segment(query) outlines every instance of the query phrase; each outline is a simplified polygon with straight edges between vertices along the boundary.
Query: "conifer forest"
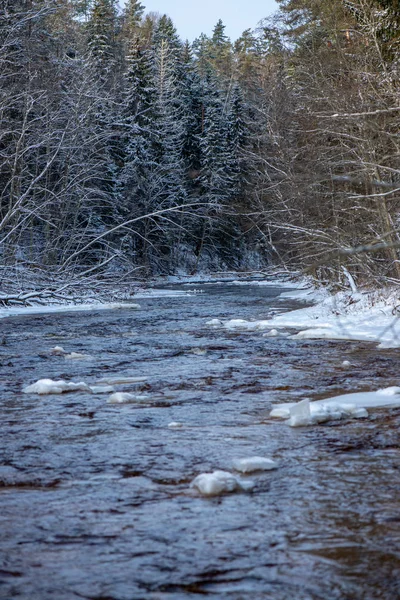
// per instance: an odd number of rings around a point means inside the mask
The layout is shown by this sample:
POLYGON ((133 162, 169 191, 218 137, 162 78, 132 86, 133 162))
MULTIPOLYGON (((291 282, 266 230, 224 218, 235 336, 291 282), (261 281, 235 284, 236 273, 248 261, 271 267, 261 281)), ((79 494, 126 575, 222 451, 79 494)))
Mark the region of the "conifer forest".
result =
POLYGON ((400 84, 400 7, 397 0, 278 0, 279 12, 244 31, 238 40, 228 39, 222 19, 217 22, 212 32, 202 34, 192 43, 182 40, 169 16, 148 12, 138 0, 129 0, 122 10, 116 0, 0 0, 0 263, 3 282, 14 280, 26 272, 53 278, 96 276, 145 277, 156 274, 195 273, 204 270, 251 270, 270 265, 306 270, 322 280, 340 282, 346 272, 359 279, 386 282, 400 279, 400 84))

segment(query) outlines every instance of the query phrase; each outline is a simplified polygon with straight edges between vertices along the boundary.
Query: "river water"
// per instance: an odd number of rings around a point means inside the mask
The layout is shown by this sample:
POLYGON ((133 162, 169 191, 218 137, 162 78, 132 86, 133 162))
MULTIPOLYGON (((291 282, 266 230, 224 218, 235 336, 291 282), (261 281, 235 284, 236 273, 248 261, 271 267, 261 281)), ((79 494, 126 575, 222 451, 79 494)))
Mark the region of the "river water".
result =
POLYGON ((400 384, 398 350, 377 351, 372 343, 312 341, 262 337, 260 332, 235 332, 207 327, 205 322, 213 317, 259 319, 294 306, 278 299, 281 288, 217 284, 196 286, 197 291, 187 296, 142 299, 140 311, 130 309, 13 317, 0 321, 0 420, 0 599, 22 598, 32 600, 117 600, 211 598, 291 600, 395 600, 400 598, 400 471, 399 409, 374 412, 368 419, 333 422, 313 427, 292 429, 268 417, 271 403, 329 396, 345 392, 368 390, 400 384), (201 497, 189 484, 197 474, 218 469, 231 470, 232 459, 258 455, 272 458, 280 464, 276 471, 253 474, 254 490, 212 498, 201 497), (117 386, 117 390, 147 394, 150 400, 142 404, 109 405, 105 394, 81 392, 47 396, 22 395, 22 387, 43 377, 94 383, 102 377, 147 376, 146 383, 117 386), (71 360, 49 353, 55 345, 90 355, 84 360, 71 360), (346 359, 355 366, 347 372, 340 365, 346 359), (184 424, 179 430, 167 427, 173 421, 184 424))

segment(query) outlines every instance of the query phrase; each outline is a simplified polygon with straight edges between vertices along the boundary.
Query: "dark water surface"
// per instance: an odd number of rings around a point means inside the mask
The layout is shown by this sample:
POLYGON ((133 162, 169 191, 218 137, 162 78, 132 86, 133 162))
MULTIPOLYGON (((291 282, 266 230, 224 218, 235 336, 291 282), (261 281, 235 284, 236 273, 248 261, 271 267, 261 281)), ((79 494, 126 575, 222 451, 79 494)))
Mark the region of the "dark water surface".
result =
POLYGON ((140 300, 141 309, 17 317, 0 320, 0 599, 22 598, 32 600, 95 600, 183 599, 207 596, 215 598, 289 600, 400 599, 400 410, 378 411, 366 419, 295 429, 268 418, 271 402, 321 397, 400 384, 399 358, 396 350, 376 351, 374 344, 263 338, 261 332, 231 332, 204 326, 208 318, 266 318, 270 312, 291 307, 277 299, 280 289, 226 285, 196 286, 202 293, 176 298, 151 298, 140 300), (152 399, 143 405, 109 405, 105 394, 76 393, 46 396, 22 395, 22 387, 41 378, 62 378, 94 384, 100 377, 147 375, 147 384, 118 386, 117 390, 146 392, 152 399), (210 499, 201 497, 189 486, 196 474, 216 469, 231 470, 232 459, 256 455, 271 457, 279 463, 278 470, 250 476, 256 483, 253 493, 238 493, 210 499), (92 356, 86 360, 70 360, 48 353, 56 345, 92 356), (343 359, 355 365, 349 372, 341 369, 343 359), (167 427, 172 420, 185 424, 180 430, 167 427))

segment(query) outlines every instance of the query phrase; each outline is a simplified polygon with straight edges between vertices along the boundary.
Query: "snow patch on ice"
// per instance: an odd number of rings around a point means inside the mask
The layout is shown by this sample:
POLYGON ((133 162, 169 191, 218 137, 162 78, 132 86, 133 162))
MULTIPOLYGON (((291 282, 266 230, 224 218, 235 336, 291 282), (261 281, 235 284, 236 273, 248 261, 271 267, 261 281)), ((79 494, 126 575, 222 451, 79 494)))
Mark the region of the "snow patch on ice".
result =
MULTIPOLYGON (((380 389, 375 393, 379 396, 394 396, 400 394, 400 387, 396 386, 392 386, 387 388, 380 389)), ((400 399, 399 397, 399 401, 400 403, 400 399)))

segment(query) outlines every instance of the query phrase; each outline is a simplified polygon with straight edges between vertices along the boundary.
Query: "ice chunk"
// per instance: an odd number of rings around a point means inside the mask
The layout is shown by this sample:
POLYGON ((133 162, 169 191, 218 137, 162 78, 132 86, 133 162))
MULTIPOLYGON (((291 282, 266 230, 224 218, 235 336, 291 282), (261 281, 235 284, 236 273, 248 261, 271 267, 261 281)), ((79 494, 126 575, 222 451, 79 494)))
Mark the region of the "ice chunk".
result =
POLYGON ((77 360, 91 358, 90 356, 85 354, 73 352, 69 353, 71 354, 66 354, 64 359, 77 360))
POLYGON ((146 395, 137 395, 130 393, 116 392, 108 398, 107 402, 111 404, 138 403, 147 402, 150 400, 150 396, 146 395))
POLYGON ((216 318, 215 319, 211 319, 211 320, 206 322, 206 325, 214 327, 217 327, 222 326, 222 321, 216 318))
POLYGON ((289 410, 290 417, 289 421, 289 425, 293 427, 303 426, 310 425, 311 421, 310 403, 308 399, 304 399, 293 406, 289 410))
POLYGON ((237 471, 244 473, 248 473, 256 471, 269 470, 276 469, 277 465, 274 461, 268 458, 257 456, 247 458, 237 459, 233 461, 233 468, 237 471))
POLYGON ((183 427, 183 423, 182 422, 178 422, 172 421, 174 422, 170 422, 168 425, 169 428, 174 429, 182 428, 183 427))
POLYGON ((289 418, 290 416, 289 408, 284 408, 283 406, 281 407, 272 409, 269 416, 273 418, 289 418))
POLYGON ((52 348, 51 347, 50 354, 55 355, 63 355, 67 354, 67 353, 62 346, 56 346, 52 348))
POLYGON ((120 376, 122 377, 107 377, 100 379, 95 383, 98 384, 110 384, 108 385, 128 384, 142 382, 146 381, 149 378, 145 377, 124 377, 120 376))
POLYGON ((368 413, 365 408, 360 408, 353 404, 346 404, 331 402, 322 403, 318 402, 311 403, 306 399, 289 408, 290 417, 287 424, 292 427, 299 427, 323 423, 332 420, 339 420, 345 418, 358 418, 367 417, 368 413))
MULTIPOLYGON (((331 398, 318 400, 309 403, 310 415, 310 424, 334 418, 342 418, 346 416, 354 418, 359 418, 369 416, 366 409, 373 408, 380 408, 400 406, 400 388, 396 386, 379 390, 375 392, 362 392, 346 394, 331 398)), ((294 419, 291 426, 297 426, 298 420, 302 418, 307 422, 306 407, 302 402, 298 403, 290 403, 275 405, 272 406, 270 417, 291 418, 294 410, 294 419)))
POLYGON ((263 337, 275 337, 279 336, 279 333, 277 329, 271 329, 270 331, 264 334, 263 333, 263 337))
POLYGON ((253 329, 262 331, 268 329, 270 329, 271 326, 270 321, 263 320, 261 321, 251 322, 250 324, 250 328, 253 329))
POLYGON ((271 324, 269 320, 251 321, 240 319, 233 319, 225 322, 224 327, 227 329, 241 329, 249 331, 263 331, 267 329, 271 329, 271 324))
POLYGON ((243 328, 247 328, 250 324, 250 322, 242 319, 233 319, 228 321, 227 321, 224 326, 229 329, 243 328))
POLYGON ((93 385, 95 386, 90 386, 90 388, 92 392, 97 394, 110 393, 114 392, 115 390, 114 386, 108 385, 93 385))
POLYGON ((240 490, 250 489, 254 486, 253 482, 241 482, 232 474, 225 471, 217 470, 211 473, 204 473, 197 476, 192 482, 191 487, 195 487, 203 496, 215 496, 240 490))
POLYGON ((65 380, 61 380, 41 379, 35 383, 28 386, 23 389, 23 393, 30 393, 42 395, 55 394, 60 394, 66 392, 81 391, 85 391, 92 392, 89 386, 83 382, 66 382, 65 380))

